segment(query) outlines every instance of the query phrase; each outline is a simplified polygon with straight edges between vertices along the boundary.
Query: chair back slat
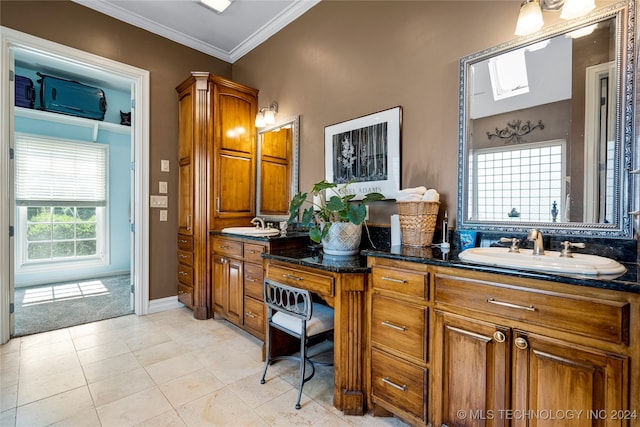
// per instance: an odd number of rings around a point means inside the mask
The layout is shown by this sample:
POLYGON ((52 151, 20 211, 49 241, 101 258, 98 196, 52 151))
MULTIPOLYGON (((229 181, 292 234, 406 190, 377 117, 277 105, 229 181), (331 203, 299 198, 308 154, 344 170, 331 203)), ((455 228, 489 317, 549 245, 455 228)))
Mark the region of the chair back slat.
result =
POLYGON ((264 279, 264 300, 268 307, 274 310, 279 311, 303 320, 310 320, 312 313, 312 301, 310 291, 293 287, 280 283, 276 282, 270 279, 264 279))

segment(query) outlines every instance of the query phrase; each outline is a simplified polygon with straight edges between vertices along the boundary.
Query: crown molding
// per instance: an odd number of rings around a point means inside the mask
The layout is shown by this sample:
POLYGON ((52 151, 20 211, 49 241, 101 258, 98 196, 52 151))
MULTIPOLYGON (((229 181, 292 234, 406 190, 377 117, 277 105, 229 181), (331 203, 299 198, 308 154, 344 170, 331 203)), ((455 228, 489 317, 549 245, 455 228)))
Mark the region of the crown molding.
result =
POLYGON ((131 12, 110 2, 90 0, 71 0, 74 2, 137 27, 144 29, 180 44, 194 49, 227 62, 233 63, 269 38, 317 4, 321 0, 296 0, 273 19, 253 33, 229 52, 190 36, 131 12))

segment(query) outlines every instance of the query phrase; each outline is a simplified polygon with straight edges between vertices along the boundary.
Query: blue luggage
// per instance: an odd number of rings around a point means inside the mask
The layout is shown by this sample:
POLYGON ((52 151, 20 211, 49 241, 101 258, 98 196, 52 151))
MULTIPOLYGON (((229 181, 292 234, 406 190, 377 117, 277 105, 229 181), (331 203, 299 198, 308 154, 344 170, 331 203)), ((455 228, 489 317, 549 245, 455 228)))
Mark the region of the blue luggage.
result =
POLYGON ((35 90, 33 82, 30 78, 18 75, 15 75, 15 106, 23 107, 28 108, 34 108, 35 100, 35 90))
POLYGON ((97 120, 104 120, 107 104, 104 90, 77 82, 38 73, 40 86, 40 97, 42 110, 65 114, 97 120))

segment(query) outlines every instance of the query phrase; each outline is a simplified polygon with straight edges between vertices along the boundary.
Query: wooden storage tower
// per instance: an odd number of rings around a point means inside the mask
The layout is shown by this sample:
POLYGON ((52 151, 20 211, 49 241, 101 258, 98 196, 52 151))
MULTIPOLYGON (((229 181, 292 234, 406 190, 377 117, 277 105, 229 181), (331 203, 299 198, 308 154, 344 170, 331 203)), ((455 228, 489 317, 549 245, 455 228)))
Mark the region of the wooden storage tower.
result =
POLYGON ((179 106, 179 139, 178 143, 179 175, 178 212, 178 300, 194 310, 194 318, 205 319, 211 316, 208 241, 210 231, 236 225, 247 225, 255 215, 255 180, 256 132, 254 121, 257 111, 257 90, 205 72, 195 72, 177 87, 179 106))

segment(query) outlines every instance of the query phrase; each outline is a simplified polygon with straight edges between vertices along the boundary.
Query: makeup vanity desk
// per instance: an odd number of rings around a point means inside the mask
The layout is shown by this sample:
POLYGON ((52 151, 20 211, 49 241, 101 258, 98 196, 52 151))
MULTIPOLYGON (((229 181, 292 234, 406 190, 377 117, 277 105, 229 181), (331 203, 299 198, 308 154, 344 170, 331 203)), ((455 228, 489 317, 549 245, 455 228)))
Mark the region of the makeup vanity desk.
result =
POLYGON ((348 415, 363 415, 366 407, 366 382, 363 364, 367 347, 365 316, 367 276, 370 270, 365 257, 329 257, 320 250, 306 249, 298 249, 261 254, 266 260, 264 277, 295 287, 309 290, 321 298, 334 309, 334 406, 348 415))

